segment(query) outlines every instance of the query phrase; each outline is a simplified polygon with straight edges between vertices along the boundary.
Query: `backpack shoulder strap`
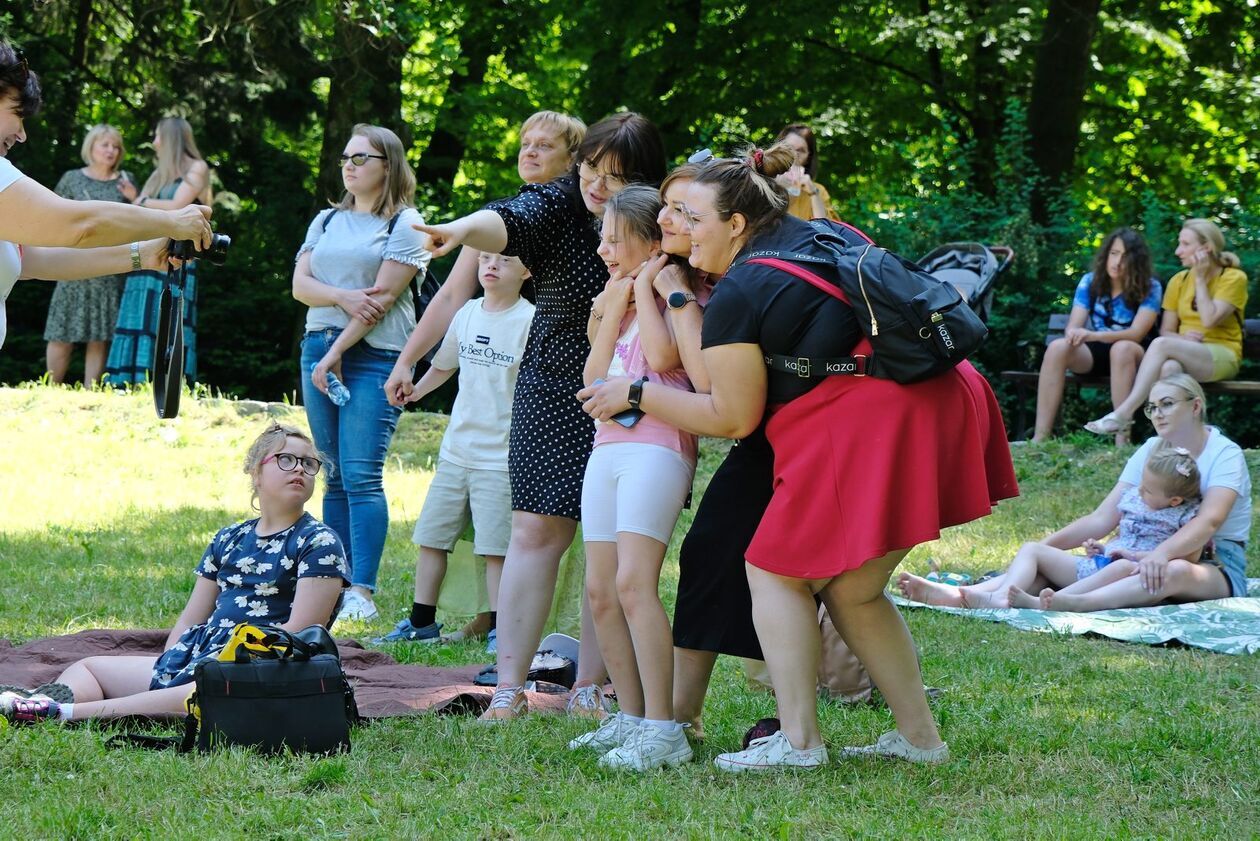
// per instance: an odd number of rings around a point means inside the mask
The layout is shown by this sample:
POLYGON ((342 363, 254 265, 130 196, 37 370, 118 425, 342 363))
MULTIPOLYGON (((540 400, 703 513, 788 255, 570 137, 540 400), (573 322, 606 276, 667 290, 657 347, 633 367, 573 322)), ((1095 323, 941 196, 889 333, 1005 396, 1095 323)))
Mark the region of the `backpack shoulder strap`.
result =
MULTIPOLYGON (((801 266, 783 259, 772 257, 751 257, 747 262, 771 267, 783 271, 809 283, 824 292, 852 306, 851 302, 845 294, 839 287, 801 266)), ((826 263, 825 259, 817 261, 826 263)))
POLYGON ((390 219, 387 226, 387 237, 391 236, 402 213, 407 208, 404 208, 395 213, 390 219))
POLYGON ((339 212, 339 208, 332 208, 324 218, 321 228, 321 232, 326 232, 330 222, 335 215, 339 212))

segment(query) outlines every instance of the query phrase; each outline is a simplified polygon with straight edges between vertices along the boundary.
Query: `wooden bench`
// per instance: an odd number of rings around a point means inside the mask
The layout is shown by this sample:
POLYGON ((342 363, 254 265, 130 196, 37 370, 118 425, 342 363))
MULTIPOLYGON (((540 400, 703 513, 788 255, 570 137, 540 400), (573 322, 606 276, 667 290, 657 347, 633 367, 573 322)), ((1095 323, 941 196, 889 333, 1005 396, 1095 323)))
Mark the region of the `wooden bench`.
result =
MULTIPOLYGON (((1027 434, 1029 413, 1035 410, 1037 385, 1039 378, 1039 370, 1006 370, 999 373, 1001 378, 1014 383, 1016 390, 1016 409, 1011 440, 1023 440, 1027 434)), ((1202 384, 1205 393, 1260 397, 1260 381, 1228 380, 1202 384)), ((1245 319, 1244 324, 1244 359, 1260 359, 1260 319, 1245 319)), ((1110 385, 1110 377, 1087 375, 1077 375, 1070 372, 1066 376, 1065 391, 1070 387, 1098 387, 1107 389, 1110 385)), ((1047 334, 1044 342, 1045 346, 1064 335, 1069 317, 1067 313, 1057 313, 1050 316, 1047 323, 1047 334)), ((1039 354, 1034 362, 1039 369, 1041 360, 1039 354)))

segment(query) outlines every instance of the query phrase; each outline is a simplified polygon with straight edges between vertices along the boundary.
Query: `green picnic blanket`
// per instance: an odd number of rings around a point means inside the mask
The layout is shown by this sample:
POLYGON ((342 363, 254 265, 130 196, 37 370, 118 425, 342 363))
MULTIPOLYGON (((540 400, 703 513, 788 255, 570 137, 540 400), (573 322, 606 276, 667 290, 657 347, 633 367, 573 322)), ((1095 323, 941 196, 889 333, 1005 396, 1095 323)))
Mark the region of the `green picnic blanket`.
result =
POLYGON ((1009 625, 1022 630, 1078 635, 1095 634, 1127 642, 1155 645, 1174 641, 1224 654, 1248 654, 1260 652, 1260 597, 1260 579, 1248 579, 1248 598, 1238 597, 1192 603, 1080 613, 1015 608, 1001 609, 967 609, 929 605, 908 600, 896 594, 889 594, 894 602, 904 607, 925 608, 1009 625))

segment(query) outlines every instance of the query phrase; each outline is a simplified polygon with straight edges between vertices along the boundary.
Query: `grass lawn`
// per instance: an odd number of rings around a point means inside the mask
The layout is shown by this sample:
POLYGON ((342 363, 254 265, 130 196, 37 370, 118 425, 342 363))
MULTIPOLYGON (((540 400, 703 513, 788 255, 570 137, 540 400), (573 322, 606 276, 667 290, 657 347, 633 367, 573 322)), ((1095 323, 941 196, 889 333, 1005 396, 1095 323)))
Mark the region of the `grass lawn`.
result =
MULTIPOLYGON (((926 611, 907 611, 906 618, 921 650, 926 683, 946 689, 934 707, 956 759, 941 768, 876 762, 837 762, 817 773, 732 777, 715 770, 711 757, 736 746, 745 728, 774 709, 771 697, 745 690, 737 662, 721 657, 706 711, 707 740, 690 766, 639 777, 597 769, 595 755, 570 754, 563 746, 584 724, 551 716, 490 730, 463 718, 427 716, 378 723, 355 732, 353 753, 341 758, 261 758, 242 751, 193 756, 104 749, 102 727, 9 729, 0 733, 0 836, 18 838, 362 838, 687 837, 813 838, 862 836, 1253 837, 1260 835, 1260 657, 1229 657, 1186 648, 1151 648, 1091 638, 1054 637, 926 611)), ((0 390, 0 594, 0 636, 17 642, 94 627, 166 627, 183 607, 201 551, 218 527, 250 515, 243 452, 264 423, 224 401, 185 401, 178 420, 158 422, 148 394, 119 395, 36 387, 0 390)), ((980 572, 1005 565, 1022 540, 1035 538, 1093 505, 1116 479, 1126 455, 1080 439, 1016 453, 1024 496, 912 553, 906 566, 921 573, 932 555, 947 569, 980 572)), ((367 636, 386 631, 409 604, 414 552, 410 539, 446 420, 438 415, 407 414, 400 425, 385 477, 393 521, 380 577, 382 618, 370 627, 339 628, 367 636)), ((887 710, 823 705, 823 733, 831 746, 868 742, 892 724, 887 710)), ((477 644, 432 648, 404 644, 392 652, 402 661, 446 664, 485 662, 477 644)), ((707 441, 697 491, 702 490, 726 446, 707 441)), ((671 602, 677 573, 674 541, 663 586, 671 602)))

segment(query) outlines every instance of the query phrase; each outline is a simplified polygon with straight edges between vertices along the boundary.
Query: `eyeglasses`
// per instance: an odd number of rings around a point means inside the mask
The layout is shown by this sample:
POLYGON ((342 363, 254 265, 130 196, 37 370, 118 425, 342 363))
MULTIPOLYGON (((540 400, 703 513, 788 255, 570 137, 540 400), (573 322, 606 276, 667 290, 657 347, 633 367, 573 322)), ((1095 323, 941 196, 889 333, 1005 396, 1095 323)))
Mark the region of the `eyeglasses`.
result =
POLYGON ((1153 402, 1148 402, 1144 405, 1143 410, 1144 415, 1149 419, 1153 417, 1157 413, 1163 416, 1169 413, 1178 404, 1184 402, 1188 402, 1196 398, 1187 398, 1181 399, 1165 398, 1157 403, 1153 402))
POLYGON ((717 211, 712 211, 698 214, 693 212, 685 206, 678 208, 684 224, 688 230, 692 230, 702 219, 713 214, 717 211))
POLYGON ((697 151, 688 157, 687 164, 697 164, 706 163, 713 160, 715 156, 709 147, 697 151))
POLYGON ((280 452, 266 457, 261 463, 265 464, 270 461, 274 460, 281 471, 288 472, 294 472, 300 463, 302 472, 313 477, 318 474, 322 466, 322 462, 315 457, 305 456, 300 457, 286 452, 280 452))
POLYGON ((582 181, 589 182, 600 182, 603 188, 615 193, 624 188, 629 182, 626 176, 619 174, 599 174, 590 160, 582 160, 579 167, 579 174, 582 181))
POLYGON ((387 160, 386 156, 363 153, 359 153, 351 155, 339 155, 339 165, 344 167, 348 161, 353 163, 357 167, 361 167, 365 165, 369 159, 387 160))

